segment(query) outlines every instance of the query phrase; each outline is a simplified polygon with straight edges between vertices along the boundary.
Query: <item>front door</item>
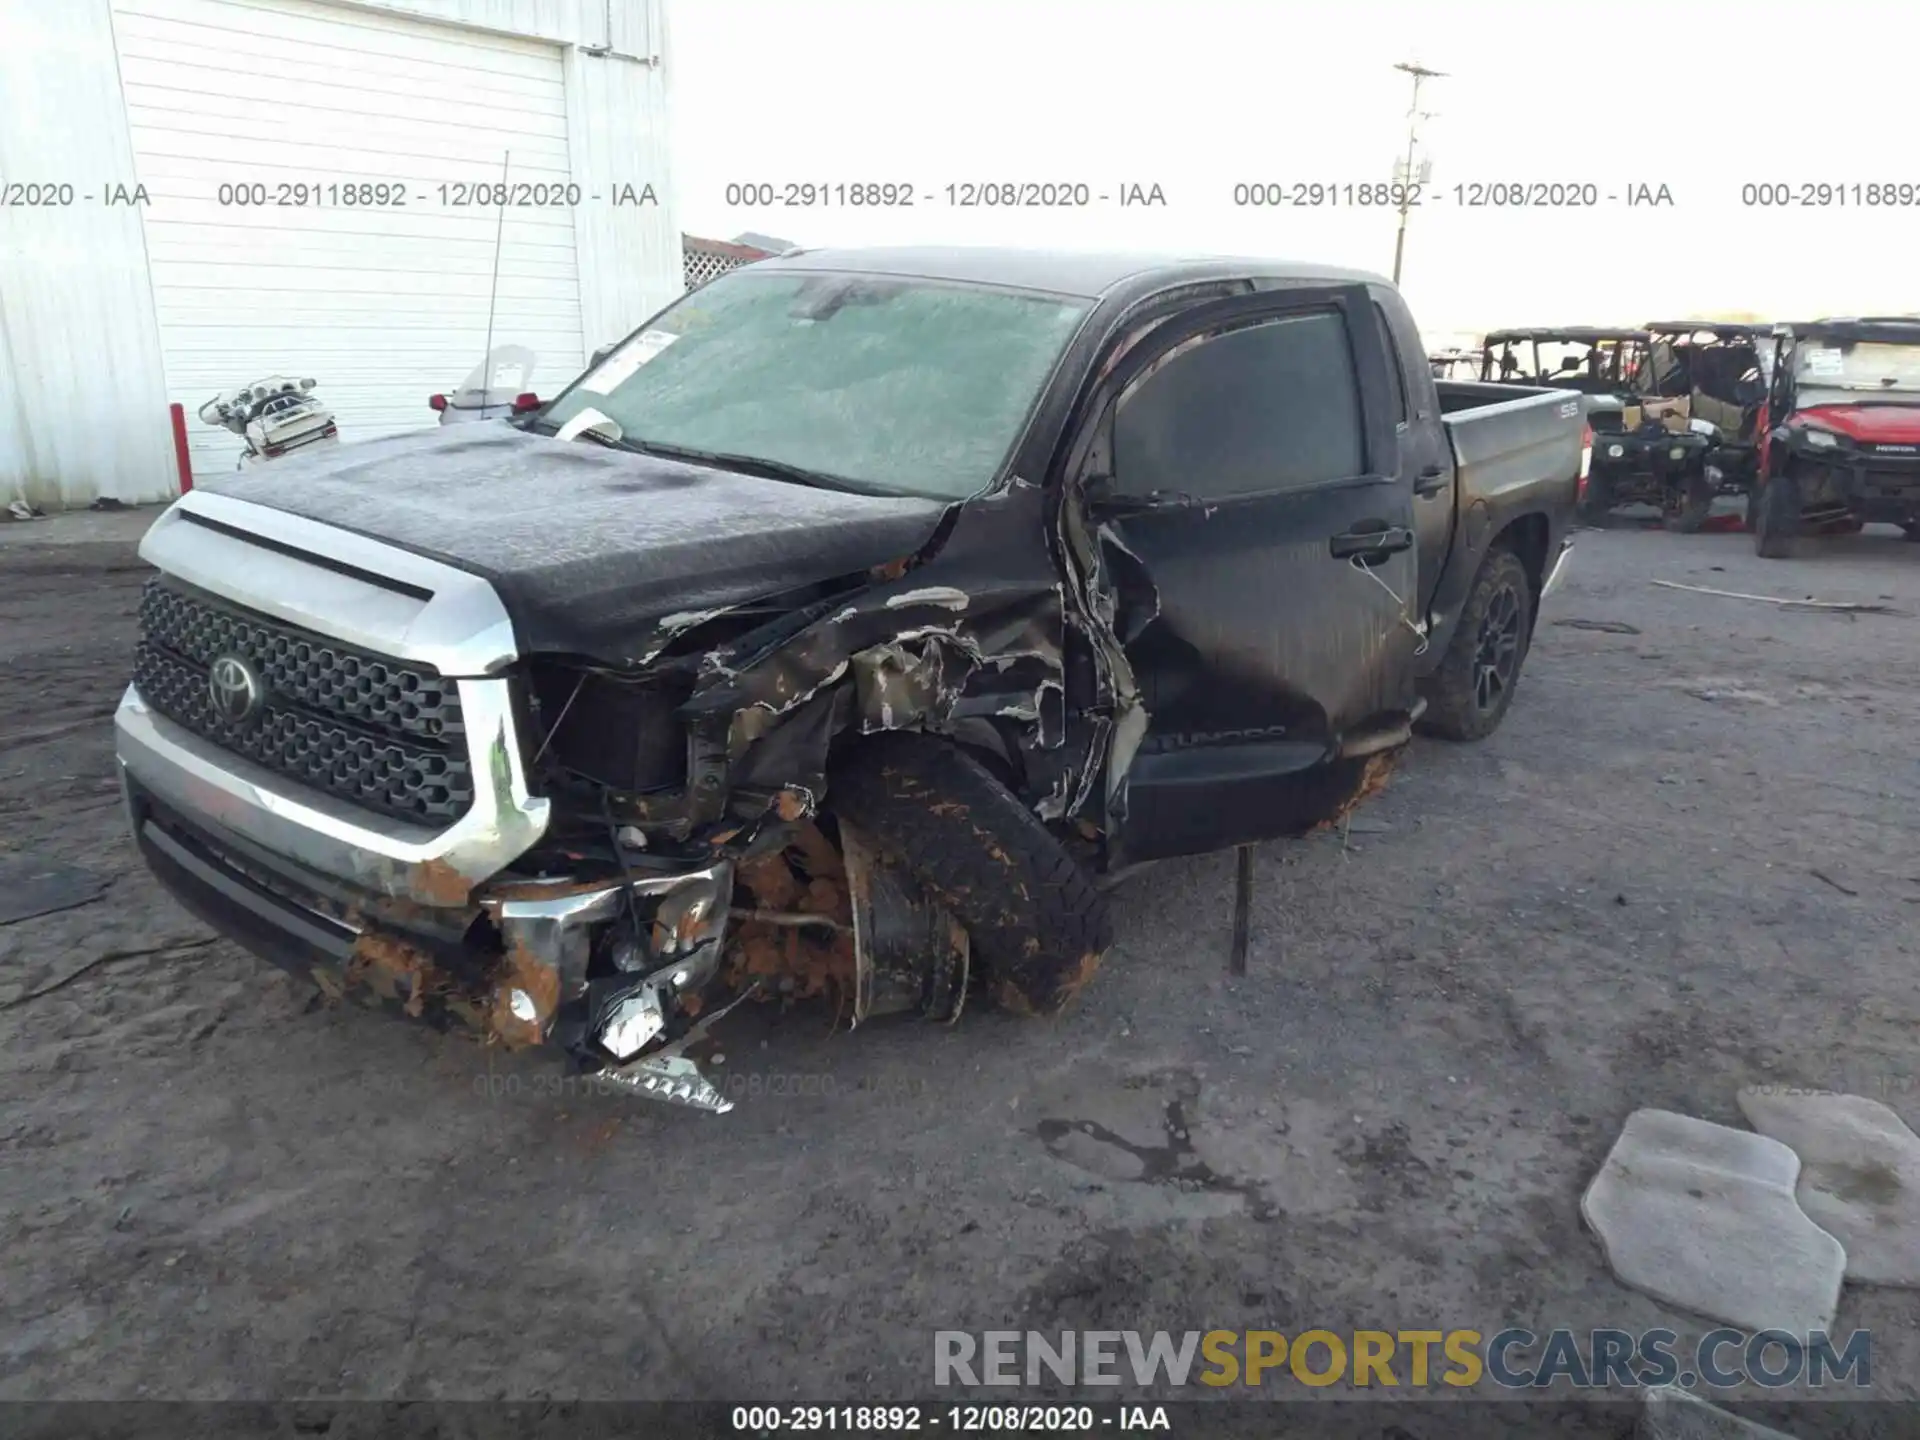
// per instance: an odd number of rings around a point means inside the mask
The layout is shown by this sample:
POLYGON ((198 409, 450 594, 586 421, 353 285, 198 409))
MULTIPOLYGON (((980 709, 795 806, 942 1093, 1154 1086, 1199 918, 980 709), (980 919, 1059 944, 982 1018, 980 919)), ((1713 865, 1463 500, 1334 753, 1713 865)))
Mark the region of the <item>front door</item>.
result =
POLYGON ((1305 829, 1348 798, 1359 761, 1332 763, 1370 732, 1404 719, 1411 708, 1417 559, 1412 477, 1403 467, 1395 430, 1397 400, 1372 299, 1363 286, 1280 291, 1210 303, 1168 323, 1110 376, 1104 468, 1090 504, 1111 572, 1129 572, 1117 625, 1149 721, 1110 812, 1117 849, 1129 860, 1206 851, 1305 829))

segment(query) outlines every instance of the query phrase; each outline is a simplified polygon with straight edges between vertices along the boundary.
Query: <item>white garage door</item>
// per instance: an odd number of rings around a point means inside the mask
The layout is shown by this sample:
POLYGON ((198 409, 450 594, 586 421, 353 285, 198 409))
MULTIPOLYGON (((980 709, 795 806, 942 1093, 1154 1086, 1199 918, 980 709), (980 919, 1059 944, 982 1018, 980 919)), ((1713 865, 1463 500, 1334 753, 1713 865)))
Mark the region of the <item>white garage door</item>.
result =
POLYGON ((550 395, 584 363, 561 61, 556 48, 301 0, 114 0, 115 26, 139 180, 149 191, 144 223, 171 400, 185 404, 196 473, 233 469, 241 440, 196 418, 208 397, 271 373, 314 378, 348 442, 431 425, 428 395, 454 389, 485 353, 491 302, 493 344, 525 344, 541 357, 534 387, 550 395), (495 204, 504 164, 513 203, 495 204))

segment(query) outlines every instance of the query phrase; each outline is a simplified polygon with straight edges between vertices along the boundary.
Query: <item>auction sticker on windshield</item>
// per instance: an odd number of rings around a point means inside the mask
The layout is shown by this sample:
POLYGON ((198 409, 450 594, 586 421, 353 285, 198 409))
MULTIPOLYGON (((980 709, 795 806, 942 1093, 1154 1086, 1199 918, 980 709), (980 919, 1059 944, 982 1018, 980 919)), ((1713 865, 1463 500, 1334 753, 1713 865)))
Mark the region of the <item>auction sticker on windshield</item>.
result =
POLYGON ((650 361, 679 338, 676 334, 660 330, 647 330, 628 345, 608 358, 598 369, 581 382, 581 389, 601 394, 611 393, 627 380, 643 365, 650 361))
POLYGON ((1844 373, 1844 356, 1842 350, 1830 348, 1817 348, 1806 351, 1805 362, 1805 370, 1809 375, 1837 376, 1844 373))
POLYGON ((617 438, 619 428, 616 422, 596 408, 589 406, 584 408, 556 432, 555 439, 571 441, 587 430, 603 426, 612 427, 612 433, 617 438))

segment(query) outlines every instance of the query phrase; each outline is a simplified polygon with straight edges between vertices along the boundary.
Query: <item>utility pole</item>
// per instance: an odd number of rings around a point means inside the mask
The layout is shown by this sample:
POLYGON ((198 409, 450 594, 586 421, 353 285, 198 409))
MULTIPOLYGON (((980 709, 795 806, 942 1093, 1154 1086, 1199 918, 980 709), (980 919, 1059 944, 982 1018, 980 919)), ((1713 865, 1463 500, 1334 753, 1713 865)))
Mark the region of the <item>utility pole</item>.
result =
POLYGON ((1410 107, 1406 157, 1403 166, 1395 166, 1401 173, 1396 176, 1401 186, 1401 196, 1398 206, 1398 226, 1392 274, 1396 286, 1400 281, 1408 220, 1416 185, 1425 178, 1415 164, 1418 124, 1421 119, 1430 118, 1419 110, 1419 95, 1422 81, 1431 78, 1444 78, 1444 73, 1424 67, 1414 62, 1403 62, 1395 65, 1395 69, 1412 76, 1412 99, 1410 107))

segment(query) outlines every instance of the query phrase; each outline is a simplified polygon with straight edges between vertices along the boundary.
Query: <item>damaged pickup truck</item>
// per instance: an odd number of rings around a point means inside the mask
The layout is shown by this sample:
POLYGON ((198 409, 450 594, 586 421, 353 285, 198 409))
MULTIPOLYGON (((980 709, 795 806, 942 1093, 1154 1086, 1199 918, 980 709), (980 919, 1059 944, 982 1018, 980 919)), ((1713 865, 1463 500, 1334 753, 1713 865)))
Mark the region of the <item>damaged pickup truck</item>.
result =
POLYGON ((1374 792, 1417 728, 1462 741, 1490 734, 1510 705, 1541 600, 1559 578, 1585 457, 1580 399, 1564 390, 1433 381, 1411 316, 1393 286, 1367 274, 1276 263, 962 250, 796 251, 731 273, 676 301, 534 415, 349 445, 193 489, 149 530, 135 672, 115 719, 129 818, 148 865, 186 906, 256 953, 322 985, 513 1046, 547 1044, 610 1083, 714 1111, 729 1105, 700 1064, 709 1026, 743 1000, 823 998, 847 1024, 903 1011, 951 1022, 972 995, 1027 1013, 1054 1013, 1090 980, 1113 938, 1099 877, 1142 862, 1310 832, 1374 792))

